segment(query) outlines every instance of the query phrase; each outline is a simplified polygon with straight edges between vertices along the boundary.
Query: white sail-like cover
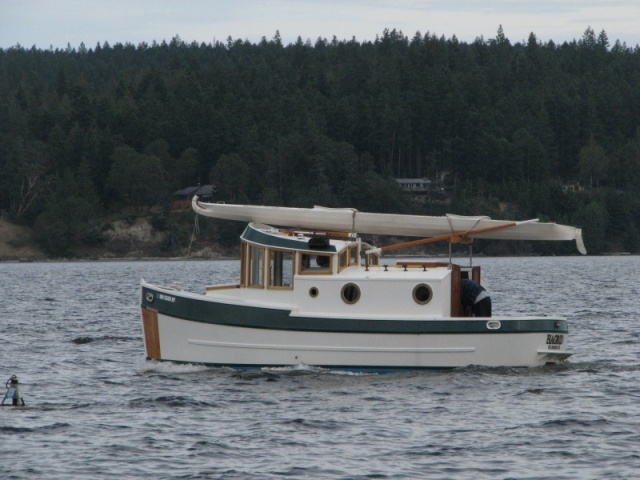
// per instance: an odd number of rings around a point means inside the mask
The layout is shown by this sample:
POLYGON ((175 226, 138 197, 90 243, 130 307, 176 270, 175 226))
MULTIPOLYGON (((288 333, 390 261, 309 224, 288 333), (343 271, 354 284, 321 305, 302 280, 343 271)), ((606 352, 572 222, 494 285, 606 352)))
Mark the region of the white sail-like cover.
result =
POLYGON ((338 231, 369 234, 428 237, 456 234, 493 227, 499 229, 475 233, 470 232, 469 236, 476 238, 510 240, 528 240, 575 241, 579 252, 586 255, 581 229, 571 226, 540 222, 536 219, 522 222, 495 220, 482 216, 463 216, 448 214, 444 216, 428 216, 372 213, 360 212, 354 209, 316 207, 312 208, 300 208, 209 203, 199 202, 195 196, 192 202, 193 209, 200 215, 222 219, 241 221, 246 223, 255 222, 275 226, 313 230, 338 231))

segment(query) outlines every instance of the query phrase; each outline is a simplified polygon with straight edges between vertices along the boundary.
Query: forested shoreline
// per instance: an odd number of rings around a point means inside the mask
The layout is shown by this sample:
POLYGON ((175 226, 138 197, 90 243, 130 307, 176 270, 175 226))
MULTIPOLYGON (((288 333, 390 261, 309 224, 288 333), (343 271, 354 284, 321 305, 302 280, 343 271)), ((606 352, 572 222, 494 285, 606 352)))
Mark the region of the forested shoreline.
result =
MULTIPOLYGON (((640 48, 609 41, 606 34, 587 28, 581 39, 560 44, 539 42, 533 32, 526 42, 511 43, 500 27, 494 38, 465 43, 428 33, 409 37, 395 30, 385 30, 372 42, 318 39, 284 45, 279 35, 255 43, 229 38, 226 42, 186 43, 178 37, 163 43, 80 46, 57 51, 17 46, 0 51, 0 210, 13 222, 33 228, 42 247, 52 256, 75 256, 87 245, 99 249, 113 221, 145 216, 164 237, 163 252, 174 252, 189 246, 194 214, 172 208, 173 192, 187 186, 212 183, 218 187, 218 200, 269 205, 351 207, 366 211, 429 214, 483 214, 497 218, 549 220, 582 226, 589 253, 640 252, 640 48), (430 178, 435 191, 417 200, 400 189, 394 178, 430 178)), ((235 241, 236 227, 201 222, 201 238, 225 245, 235 241)), ((562 246, 526 246, 527 252, 568 253, 562 246)))

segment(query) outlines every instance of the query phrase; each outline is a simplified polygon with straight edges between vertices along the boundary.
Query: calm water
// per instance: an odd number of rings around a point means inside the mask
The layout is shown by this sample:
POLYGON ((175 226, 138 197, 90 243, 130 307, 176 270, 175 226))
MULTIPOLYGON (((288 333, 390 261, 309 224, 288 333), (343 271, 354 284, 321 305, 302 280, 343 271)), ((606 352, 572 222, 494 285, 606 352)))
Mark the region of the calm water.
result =
POLYGON ((0 409, 0 478, 89 479, 101 478, 348 479, 479 479, 640 479, 640 280, 640 257, 590 257, 478 259, 492 295, 495 314, 559 314, 569 318, 572 358, 566 365, 533 369, 500 369, 468 368, 453 371, 358 375, 299 368, 253 373, 145 361, 137 306, 139 278, 167 284, 179 279, 184 287, 198 290, 221 277, 234 281, 238 265, 236 261, 0 264, 0 389, 11 375, 18 375, 28 409, 0 409))

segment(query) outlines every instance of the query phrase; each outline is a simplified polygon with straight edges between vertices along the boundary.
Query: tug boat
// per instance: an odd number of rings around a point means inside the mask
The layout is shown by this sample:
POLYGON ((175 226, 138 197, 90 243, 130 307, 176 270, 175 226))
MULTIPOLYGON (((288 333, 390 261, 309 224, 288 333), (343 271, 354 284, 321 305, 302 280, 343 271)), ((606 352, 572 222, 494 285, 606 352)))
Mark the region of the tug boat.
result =
POLYGON ((390 371, 408 369, 443 369, 473 365, 495 367, 533 367, 562 362, 572 354, 567 350, 568 328, 566 319, 552 316, 471 317, 461 303, 461 285, 464 278, 482 283, 480 266, 454 264, 450 261, 407 261, 390 265, 383 258, 384 251, 436 241, 472 244, 473 239, 575 241, 579 252, 586 254, 580 228, 535 220, 513 222, 480 217, 449 215, 438 217, 368 213, 350 209, 273 207, 200 202, 195 196, 191 205, 198 215, 249 223, 241 235, 239 283, 206 286, 202 292, 191 292, 141 281, 141 317, 147 359, 238 368, 268 368, 303 365, 339 370, 362 371, 390 371), (413 241, 377 248, 361 239, 364 234, 421 237, 413 241))

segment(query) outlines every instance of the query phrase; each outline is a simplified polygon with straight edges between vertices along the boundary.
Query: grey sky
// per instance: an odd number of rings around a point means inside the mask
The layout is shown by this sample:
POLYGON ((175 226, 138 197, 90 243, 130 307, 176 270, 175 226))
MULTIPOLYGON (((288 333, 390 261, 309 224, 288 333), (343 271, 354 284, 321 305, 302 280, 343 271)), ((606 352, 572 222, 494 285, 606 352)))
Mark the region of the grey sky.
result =
POLYGON ((634 0, 355 0, 348 1, 330 0, 88 0, 0 0, 0 48, 8 48, 18 44, 27 49, 35 45, 39 49, 77 47, 83 42, 90 49, 98 43, 132 43, 168 41, 178 34, 186 42, 202 42, 225 41, 229 37, 257 42, 263 37, 271 39, 278 30, 285 45, 296 41, 297 37, 314 42, 318 37, 343 39, 372 40, 386 28, 400 30, 410 38, 418 31, 424 34, 428 32, 449 38, 455 35, 460 41, 471 42, 477 37, 493 38, 500 24, 511 43, 525 41, 532 31, 542 43, 551 40, 558 43, 580 38, 589 26, 598 34, 604 29, 611 44, 618 40, 632 47, 640 44, 640 1, 634 0))

